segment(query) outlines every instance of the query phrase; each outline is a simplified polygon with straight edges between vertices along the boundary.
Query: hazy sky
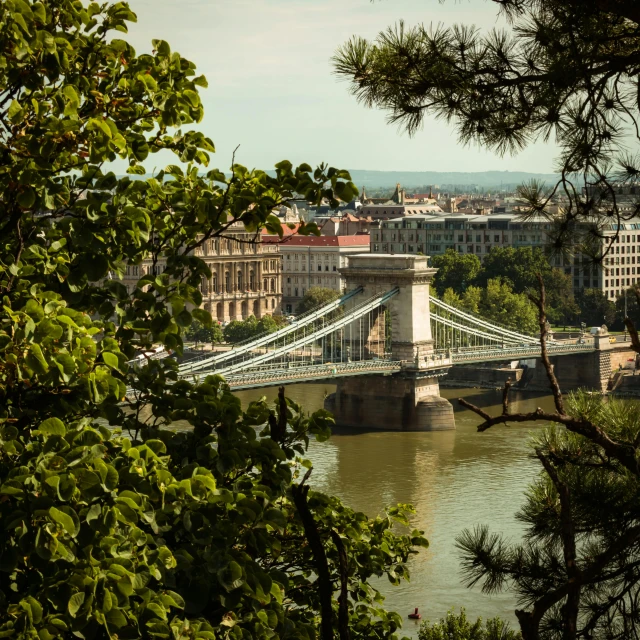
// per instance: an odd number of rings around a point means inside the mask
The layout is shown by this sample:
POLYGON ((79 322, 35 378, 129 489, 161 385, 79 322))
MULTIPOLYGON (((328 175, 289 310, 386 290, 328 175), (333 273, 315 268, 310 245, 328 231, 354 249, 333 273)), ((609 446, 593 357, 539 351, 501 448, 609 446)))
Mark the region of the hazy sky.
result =
MULTIPOLYGON (((214 140, 217 150, 212 165, 227 168, 233 148, 240 144, 237 161, 250 167, 269 168, 283 158, 314 165, 322 161, 345 169, 462 171, 513 170, 552 172, 554 148, 537 143, 518 155, 501 157, 488 151, 458 144, 454 130, 440 121, 428 120, 423 130, 412 138, 387 123, 382 111, 366 109, 349 94, 346 83, 333 76, 330 58, 338 46, 354 34, 370 38, 402 18, 407 24, 464 22, 488 29, 496 24, 496 4, 487 0, 448 0, 442 4, 436 0, 361 0, 129 0, 139 23, 132 25, 129 39, 139 53, 151 50, 151 38, 165 38, 180 54, 196 63, 199 72, 206 75, 210 88, 201 91, 206 114, 199 128, 214 140)), ((154 168, 148 160, 144 165, 149 172, 154 168)))

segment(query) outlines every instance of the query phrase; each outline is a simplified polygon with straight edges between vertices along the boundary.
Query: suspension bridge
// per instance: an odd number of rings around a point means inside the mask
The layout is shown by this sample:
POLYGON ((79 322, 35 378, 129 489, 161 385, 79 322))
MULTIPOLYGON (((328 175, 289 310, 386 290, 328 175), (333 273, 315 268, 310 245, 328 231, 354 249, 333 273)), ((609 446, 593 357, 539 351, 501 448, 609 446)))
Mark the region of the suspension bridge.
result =
MULTIPOLYGON (((422 354, 414 353, 410 359, 400 359, 394 352, 393 314, 390 302, 401 292, 398 286, 362 299, 366 289, 358 285, 337 300, 309 311, 275 333, 266 333, 237 344, 228 350, 214 353, 204 352, 179 366, 180 377, 195 381, 213 374, 223 375, 233 389, 247 389, 334 377, 398 372, 404 370, 437 371, 447 369, 455 364, 528 359, 540 356, 539 338, 498 325, 449 305, 430 295, 427 302, 432 342, 431 349, 422 354)), ((577 340, 551 341, 548 345, 549 354, 556 355, 594 351, 593 338, 582 342, 577 340)))
MULTIPOLYGON (((347 292, 337 300, 310 311, 276 332, 259 336, 221 352, 206 352, 179 365, 179 377, 195 382, 209 375, 223 375, 232 389, 247 389, 294 383, 335 379, 338 389, 326 402, 341 423, 384 427, 395 421, 410 429, 454 428, 451 404, 439 396, 438 378, 456 364, 532 359, 540 356, 539 338, 483 319, 449 305, 430 295, 430 283, 436 270, 429 267, 426 256, 363 254, 350 257, 349 267, 341 271, 347 283, 347 292)), ((549 355, 590 353, 598 349, 597 338, 548 342, 549 355)))

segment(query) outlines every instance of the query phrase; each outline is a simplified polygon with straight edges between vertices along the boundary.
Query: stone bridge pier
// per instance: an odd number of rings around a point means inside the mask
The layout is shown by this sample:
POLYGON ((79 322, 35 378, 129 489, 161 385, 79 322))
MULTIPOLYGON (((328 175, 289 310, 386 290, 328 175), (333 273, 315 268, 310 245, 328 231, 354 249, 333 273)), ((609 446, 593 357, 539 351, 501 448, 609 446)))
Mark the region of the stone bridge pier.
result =
MULTIPOLYGON (((341 270, 348 292, 362 286, 364 291, 355 298, 355 305, 373 296, 398 287, 399 293, 388 301, 386 309, 391 319, 391 358, 403 362, 402 372, 391 375, 373 375, 340 379, 337 384, 337 390, 326 399, 325 406, 335 417, 337 424, 343 426, 385 430, 428 431, 455 429, 453 408, 449 401, 441 397, 438 380, 439 372, 426 368, 427 360, 433 353, 429 303, 429 288, 436 269, 428 267, 427 256, 371 254, 349 256, 349 266, 341 270)), ((361 328, 364 334, 351 339, 354 344, 378 344, 380 340, 380 322, 376 321, 370 326, 361 328)), ((441 375, 446 375, 447 366, 443 365, 441 375)))

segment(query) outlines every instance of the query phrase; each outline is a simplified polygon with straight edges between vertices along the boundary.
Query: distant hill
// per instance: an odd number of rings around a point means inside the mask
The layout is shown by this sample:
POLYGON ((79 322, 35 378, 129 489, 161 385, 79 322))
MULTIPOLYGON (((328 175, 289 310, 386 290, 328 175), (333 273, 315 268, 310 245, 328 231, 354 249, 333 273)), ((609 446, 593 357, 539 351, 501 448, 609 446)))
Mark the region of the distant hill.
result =
POLYGON ((441 187, 451 188, 455 186, 460 189, 477 186, 484 189, 501 187, 509 189, 534 179, 551 184, 557 182, 558 174, 533 173, 516 171, 451 172, 426 171, 422 172, 412 171, 388 171, 350 170, 353 181, 360 188, 364 186, 371 189, 382 188, 392 188, 399 182, 404 188, 422 187, 430 185, 437 185, 441 187))
MULTIPOLYGON (((515 171, 452 172, 424 171, 385 171, 359 170, 349 170, 353 181, 360 190, 364 185, 368 190, 385 189, 393 189, 397 183, 409 190, 417 188, 428 188, 431 184, 449 190, 455 189, 460 192, 471 190, 476 187, 483 191, 502 188, 506 190, 511 190, 523 183, 533 179, 551 184, 555 184, 559 176, 556 174, 534 173, 515 171)), ((150 176, 132 176, 133 179, 143 179, 150 176)), ((275 171, 268 171, 270 175, 275 175, 275 171)))

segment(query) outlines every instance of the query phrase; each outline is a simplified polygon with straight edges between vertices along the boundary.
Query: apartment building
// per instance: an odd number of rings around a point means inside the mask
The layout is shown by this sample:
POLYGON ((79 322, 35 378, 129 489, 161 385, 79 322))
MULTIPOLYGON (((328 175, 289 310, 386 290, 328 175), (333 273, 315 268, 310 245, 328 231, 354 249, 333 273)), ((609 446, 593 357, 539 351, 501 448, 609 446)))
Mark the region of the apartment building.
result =
MULTIPOLYGON (((277 314, 281 312, 281 263, 277 244, 263 243, 260 237, 255 241, 255 234, 247 232, 240 223, 231 226, 222 238, 212 238, 195 250, 195 254, 204 260, 212 273, 211 279, 203 279, 200 287, 203 297, 202 307, 211 313, 214 319, 225 321, 245 319, 251 314, 259 318, 268 314, 277 314)), ((139 278, 149 273, 160 274, 166 269, 166 263, 162 256, 154 268, 151 260, 144 260, 139 266, 128 266, 123 282, 129 291, 133 291, 139 278)))
POLYGON ((349 255, 370 251, 369 235, 335 236, 290 236, 281 240, 276 236, 263 235, 263 245, 277 245, 282 263, 282 307, 284 313, 293 313, 308 289, 315 287, 329 288, 340 292, 344 290, 345 284, 339 270, 347 265, 349 255))
MULTIPOLYGON (((421 253, 432 256, 442 254, 449 248, 461 253, 475 253, 481 260, 495 247, 511 246, 516 247, 546 247, 551 224, 547 218, 537 217, 524 221, 516 214, 504 214, 476 216, 448 214, 439 216, 429 215, 416 215, 399 219, 381 221, 378 229, 371 229, 371 251, 375 253, 421 253)), ((572 277, 574 291, 586 288, 600 288, 610 299, 615 300, 628 287, 640 282, 640 219, 634 219, 620 224, 620 233, 602 267, 592 265, 580 255, 570 258, 552 257, 552 264, 572 277)), ((609 225, 602 231, 606 238, 616 235, 617 226, 609 225)))

